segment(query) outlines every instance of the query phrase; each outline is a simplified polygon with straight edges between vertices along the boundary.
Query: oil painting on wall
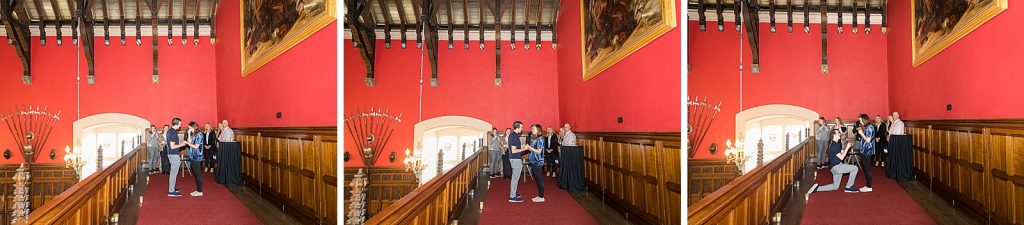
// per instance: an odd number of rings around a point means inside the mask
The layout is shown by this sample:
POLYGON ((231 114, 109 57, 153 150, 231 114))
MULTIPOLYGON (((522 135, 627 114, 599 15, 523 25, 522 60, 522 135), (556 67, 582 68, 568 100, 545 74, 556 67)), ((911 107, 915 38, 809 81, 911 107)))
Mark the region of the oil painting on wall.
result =
POLYGON ((675 0, 582 0, 581 4, 583 75, 583 80, 588 80, 677 26, 675 0))
POLYGON ((240 0, 242 25, 241 57, 242 75, 244 77, 334 21, 336 17, 335 0, 240 0))
POLYGON ((1007 0, 912 0, 911 9, 913 34, 912 36, 913 66, 917 67, 978 27, 993 18, 1007 8, 1007 0))

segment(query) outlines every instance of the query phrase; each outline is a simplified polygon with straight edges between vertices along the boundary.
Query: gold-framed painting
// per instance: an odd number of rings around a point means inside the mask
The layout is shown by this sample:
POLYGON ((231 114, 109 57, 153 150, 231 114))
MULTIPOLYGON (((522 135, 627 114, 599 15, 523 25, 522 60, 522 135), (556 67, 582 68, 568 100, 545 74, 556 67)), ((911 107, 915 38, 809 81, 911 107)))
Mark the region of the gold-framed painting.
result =
POLYGON ((913 67, 917 67, 957 41, 996 16, 1007 8, 1008 0, 911 0, 912 47, 913 67))
POLYGON ((581 25, 583 80, 587 81, 677 26, 675 0, 581 0, 580 6, 581 12, 581 25))
POLYGON ((241 32, 241 63, 242 77, 246 76, 336 20, 337 15, 335 5, 337 0, 240 0, 241 32))

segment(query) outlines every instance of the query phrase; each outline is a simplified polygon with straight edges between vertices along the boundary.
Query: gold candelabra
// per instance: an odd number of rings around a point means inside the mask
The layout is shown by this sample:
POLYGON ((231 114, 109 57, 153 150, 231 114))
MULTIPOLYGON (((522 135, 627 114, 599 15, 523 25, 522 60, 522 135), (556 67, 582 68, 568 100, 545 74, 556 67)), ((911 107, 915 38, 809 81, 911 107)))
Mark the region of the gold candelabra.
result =
POLYGON ((73 152, 70 147, 66 146, 65 151, 64 160, 67 168, 73 168, 77 179, 81 180, 82 170, 85 164, 80 151, 76 147, 73 152))
POLYGON ((732 163, 736 165, 741 175, 744 173, 745 165, 750 157, 743 149, 744 147, 743 141, 738 139, 735 145, 729 140, 726 141, 726 157, 728 162, 732 163))
POLYGON ((422 175, 422 171, 426 168, 422 161, 422 151, 418 149, 414 151, 410 152, 410 150, 406 148, 404 162, 406 170, 415 173, 417 183, 418 185, 422 175))

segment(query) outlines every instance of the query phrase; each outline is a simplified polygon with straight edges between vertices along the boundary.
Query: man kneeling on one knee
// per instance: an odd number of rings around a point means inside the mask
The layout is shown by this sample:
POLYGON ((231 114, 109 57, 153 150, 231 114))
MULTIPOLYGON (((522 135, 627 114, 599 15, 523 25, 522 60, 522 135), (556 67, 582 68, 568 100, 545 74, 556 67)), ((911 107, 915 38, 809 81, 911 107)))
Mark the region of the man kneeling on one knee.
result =
POLYGON ((805 197, 809 197, 811 193, 822 191, 833 191, 838 189, 841 181, 844 174, 850 173, 848 181, 846 183, 844 191, 848 193, 855 193, 860 191, 853 187, 858 172, 858 168, 854 165, 843 163, 841 159, 845 158, 852 147, 852 143, 847 143, 846 147, 841 147, 839 142, 842 136, 837 130, 832 130, 831 135, 832 137, 828 149, 827 154, 829 158, 829 164, 830 170, 833 176, 833 181, 830 185, 819 186, 815 183, 805 197))

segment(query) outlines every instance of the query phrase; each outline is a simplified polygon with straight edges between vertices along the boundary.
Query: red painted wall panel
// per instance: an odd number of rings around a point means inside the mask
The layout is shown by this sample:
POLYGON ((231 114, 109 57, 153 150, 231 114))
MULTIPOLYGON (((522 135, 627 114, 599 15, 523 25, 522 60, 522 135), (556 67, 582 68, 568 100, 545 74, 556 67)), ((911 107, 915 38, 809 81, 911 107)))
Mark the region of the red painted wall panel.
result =
MULTIPOLYGON (((398 125, 377 165, 402 165, 405 150, 414 148, 414 125, 420 121, 437 117, 458 115, 476 118, 488 122, 502 130, 517 120, 522 121, 528 125, 538 123, 544 126, 555 126, 559 112, 556 57, 556 50, 552 50, 549 42, 543 42, 542 50, 511 50, 509 41, 502 42, 502 87, 494 87, 495 69, 495 50, 493 41, 485 42, 486 48, 480 51, 476 40, 471 41, 471 49, 463 50, 463 41, 455 41, 456 49, 448 50, 446 40, 440 41, 438 54, 439 86, 430 87, 430 69, 428 59, 420 56, 420 50, 415 48, 415 41, 409 41, 408 49, 401 49, 399 44, 393 44, 391 49, 384 49, 382 40, 377 40, 376 72, 376 87, 367 87, 364 82, 366 67, 357 49, 352 47, 352 40, 346 39, 344 43, 345 64, 344 115, 354 113, 358 107, 364 109, 369 107, 390 109, 391 114, 402 114, 402 122, 398 125), (421 73, 423 78, 422 97, 423 118, 418 118, 420 89, 418 84, 421 73), (393 150, 398 156, 394 163, 388 162, 387 157, 393 150)), ((350 152, 351 160, 343 164, 348 167, 362 166, 362 162, 347 128, 344 132, 345 151, 350 152)))
POLYGON ((693 97, 707 98, 708 102, 715 103, 722 102, 722 110, 717 116, 694 158, 711 158, 723 155, 709 155, 707 148, 713 142, 723 145, 726 139, 735 140, 735 114, 743 110, 769 104, 787 104, 808 108, 828 118, 839 116, 845 119, 852 119, 860 113, 877 114, 887 114, 889 105, 886 37, 879 32, 879 25, 874 25, 872 34, 846 32, 838 34, 834 25, 829 25, 828 32, 830 70, 828 74, 820 74, 821 44, 820 46, 820 24, 811 24, 811 34, 802 33, 802 25, 795 25, 793 33, 785 33, 784 23, 779 23, 779 32, 771 34, 767 23, 761 23, 760 59, 761 73, 755 74, 750 73, 751 55, 746 39, 741 40, 732 23, 727 23, 725 32, 718 32, 713 21, 708 23, 708 31, 700 33, 697 21, 689 21, 689 36, 688 45, 691 70, 688 74, 688 96, 693 97), (739 67, 741 49, 744 68, 742 80, 742 107, 739 67))
POLYGON ((1024 10, 1018 5, 1011 4, 1009 8, 916 68, 912 66, 910 18, 910 1, 889 1, 889 31, 890 41, 888 47, 890 103, 892 109, 901 113, 903 119, 957 119, 980 118, 1024 118, 1024 92, 1020 92, 1020 86, 1024 81, 1024 72, 1016 66, 1022 61, 1021 52, 1024 52, 1024 42, 1020 41, 1022 36, 1019 28, 1024 20, 1024 10), (946 104, 952 104, 954 110, 946 111, 946 104))
POLYGON ((337 22, 332 23, 314 34, 245 77, 241 76, 239 3, 231 4, 221 4, 217 17, 216 73, 217 87, 217 117, 221 119, 230 119, 233 127, 284 127, 307 126, 337 126, 337 22), (277 111, 283 114, 281 119, 276 118, 277 111))
MULTIPOLYGON (((210 57, 214 48, 204 37, 200 46, 188 45, 165 46, 166 38, 161 36, 160 59, 161 84, 150 83, 152 67, 152 47, 148 45, 136 46, 102 45, 102 38, 98 37, 95 52, 95 64, 96 84, 86 84, 87 66, 82 52, 81 77, 81 118, 97 114, 115 112, 135 115, 161 125, 167 123, 174 117, 180 117, 186 121, 213 122, 217 111, 215 96, 214 61, 210 57)), ((0 82, 0 110, 10 112, 15 105, 40 105, 49 106, 49 112, 61 111, 62 118, 58 122, 42 153, 48 155, 50 149, 57 149, 58 155, 54 161, 44 156, 37 161, 41 163, 62 161, 64 146, 73 146, 72 124, 77 120, 76 109, 76 47, 68 42, 63 47, 52 43, 46 46, 39 46, 38 37, 33 37, 32 53, 33 85, 23 85, 19 79, 22 73, 20 62, 12 46, 0 43, 0 69, 0 77, 7 77, 0 82)), ((10 149, 15 153, 10 160, 0 159, 0 163, 22 163, 22 158, 4 124, 0 133, 0 149, 10 149)), ((143 43, 150 43, 150 37, 143 37, 143 43)), ((0 42, 7 42, 1 36, 0 42)))
MULTIPOLYGON (((665 132, 680 132, 680 85, 681 81, 680 28, 673 29, 586 82, 582 80, 580 1, 576 0, 564 1, 558 24, 558 53, 559 123, 570 123, 576 131, 665 132), (617 123, 617 117, 623 117, 623 123, 617 123)), ((682 2, 676 0, 677 19, 685 18, 682 2)))

